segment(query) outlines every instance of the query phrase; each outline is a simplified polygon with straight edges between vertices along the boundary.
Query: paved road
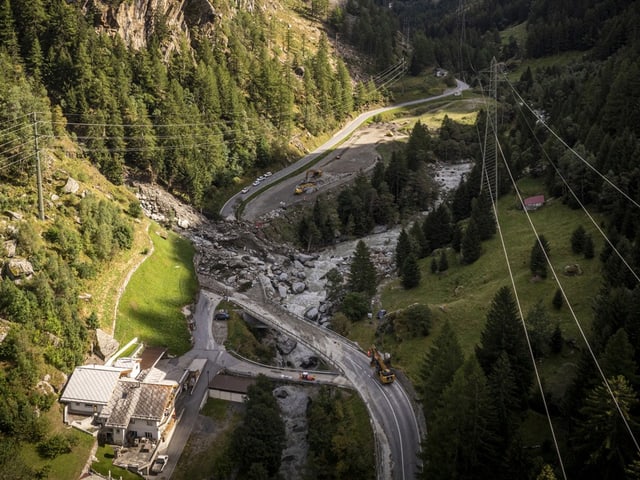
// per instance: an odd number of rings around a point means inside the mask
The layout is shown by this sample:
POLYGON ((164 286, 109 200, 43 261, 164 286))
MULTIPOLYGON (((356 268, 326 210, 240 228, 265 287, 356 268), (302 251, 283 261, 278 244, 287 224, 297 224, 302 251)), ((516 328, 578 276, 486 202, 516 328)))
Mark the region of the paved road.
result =
POLYGON ((246 194, 238 193, 231 197, 223 206, 220 212, 221 218, 235 218, 235 209, 240 202, 247 199, 257 191, 261 193, 248 201, 244 208, 243 218, 250 220, 257 218, 266 213, 279 207, 280 201, 290 198, 293 187, 305 177, 303 173, 285 181, 282 180, 292 173, 299 170, 319 157, 332 150, 348 137, 368 119, 376 115, 393 109, 411 106, 451 96, 469 88, 469 85, 456 79, 457 86, 447 90, 441 94, 421 99, 414 100, 372 110, 361 114, 336 133, 333 137, 318 148, 296 162, 277 172, 262 182, 259 187, 254 187, 246 194))
MULTIPOLYGON (((193 359, 208 359, 205 368, 191 394, 186 393, 180 394, 176 402, 176 414, 178 419, 171 435, 160 447, 158 454, 169 454, 169 461, 161 475, 147 477, 159 480, 166 480, 170 479, 198 418, 201 403, 206 393, 209 380, 213 378, 216 372, 222 369, 241 375, 254 376, 261 374, 281 380, 295 381, 298 377, 299 370, 274 367, 241 360, 227 352, 224 346, 217 344, 213 336, 212 323, 216 307, 222 299, 221 295, 201 289, 194 314, 195 328, 193 332, 194 348, 178 359, 175 359, 175 363, 187 368, 193 359)), ((349 381, 343 376, 332 372, 318 373, 314 372, 317 382, 343 387, 350 387, 349 381)))
POLYGON ((330 330, 299 318, 267 303, 258 303, 241 294, 236 293, 229 299, 253 316, 283 331, 316 350, 329 362, 338 367, 343 374, 360 394, 368 408, 377 442, 377 477, 382 480, 411 480, 415 478, 418 471, 417 455, 421 432, 412 404, 405 390, 399 382, 383 386, 373 374, 368 358, 362 349, 354 343, 330 330))

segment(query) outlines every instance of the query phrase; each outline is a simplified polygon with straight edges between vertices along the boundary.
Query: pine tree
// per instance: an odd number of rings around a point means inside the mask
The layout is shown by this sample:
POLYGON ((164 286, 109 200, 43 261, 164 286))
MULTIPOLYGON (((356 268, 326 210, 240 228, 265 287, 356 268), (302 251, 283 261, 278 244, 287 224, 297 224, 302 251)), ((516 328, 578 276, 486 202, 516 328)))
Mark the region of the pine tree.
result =
POLYGON ((558 323, 557 323, 554 330, 551 335, 550 344, 551 351, 555 354, 561 353, 563 344, 563 339, 562 332, 558 323))
POLYGON ((407 161, 407 165, 410 170, 414 171, 418 170, 420 163, 428 161, 428 154, 431 148, 431 137, 428 130, 428 127, 424 125, 423 126, 419 119, 415 124, 409 137, 409 139, 405 148, 405 153, 407 161))
POLYGON ((415 257, 413 253, 410 253, 406 258, 403 265, 402 269, 402 273, 401 282, 405 289, 409 289, 417 287, 420 283, 421 277, 419 266, 415 257))
POLYGON ((552 304, 556 310, 560 310, 563 304, 564 300, 562 290, 558 289, 556 289, 554 296, 552 300, 552 304))
POLYGON ((540 472, 536 478, 536 480, 557 480, 557 477, 556 477, 552 467, 550 465, 546 464, 545 464, 540 472))
POLYGON ((429 246, 424 234, 422 226, 419 221, 413 222, 413 224, 409 232, 411 236, 412 240, 415 245, 415 253, 418 258, 423 258, 427 256, 429 252, 429 246))
POLYGON ((517 395, 523 408, 526 404, 533 379, 531 361, 518 314, 517 306, 510 289, 506 287, 501 287, 494 297, 488 314, 485 326, 482 332, 480 345, 476 347, 476 355, 480 364, 485 372, 490 375, 493 370, 497 360, 503 352, 507 355, 516 379, 517 395))
POLYGON ((586 235, 584 241, 583 250, 584 258, 586 259, 590 259, 594 258, 595 254, 593 241, 591 235, 586 235))
POLYGON ((0 43, 9 55, 9 56, 13 57, 18 54, 18 43, 13 16, 11 8, 11 4, 9 0, 2 0, 0 4, 0 43))
POLYGON ((451 383, 443 392, 439 408, 434 412, 432 425, 422 450, 423 466, 422 479, 494 479, 498 455, 496 448, 496 418, 490 391, 488 387, 486 378, 475 357, 471 356, 456 372, 451 383))
POLYGON ((371 297, 375 294, 377 281, 375 268, 370 258, 370 253, 368 248, 364 242, 361 240, 357 243, 350 269, 350 274, 348 284, 348 290, 351 292, 361 292, 371 297))
POLYGON ((507 354, 503 351, 495 362, 493 370, 488 377, 488 384, 496 411, 497 416, 500 420, 500 432, 499 441, 505 449, 508 447, 520 424, 517 413, 520 409, 520 403, 517 393, 517 386, 514 374, 509 361, 507 354))
POLYGON ((547 352, 553 331, 549 315, 542 302, 537 302, 527 314, 526 318, 526 322, 530 343, 534 353, 537 358, 543 357, 547 352))
POLYGON ((419 373, 420 381, 418 389, 428 425, 433 420, 436 409, 440 406, 440 399, 446 387, 450 385, 455 373, 465 360, 455 332, 448 321, 445 321, 439 334, 426 354, 422 362, 419 373))
POLYGON ((450 243, 452 236, 452 228, 451 217, 447 206, 442 202, 436 209, 428 214, 423 223, 423 231, 425 238, 428 243, 430 248, 433 250, 446 246, 450 243))
POLYGON ((620 328, 617 332, 610 337, 606 344, 605 349, 600 360, 600 365, 606 378, 622 375, 629 381, 631 385, 638 385, 640 379, 638 376, 638 367, 635 361, 635 350, 630 341, 624 328, 620 328))
POLYGON ((579 478, 612 480, 624 478, 624 472, 626 465, 634 459, 636 454, 636 449, 623 423, 622 415, 633 430, 637 431, 639 425, 631 414, 638 403, 637 396, 623 375, 608 378, 609 386, 617 400, 617 404, 622 412, 619 412, 608 389, 602 384, 595 387, 588 395, 584 407, 579 411, 583 418, 573 438, 573 443, 576 454, 576 461, 575 470, 579 478))
POLYGON ((536 240, 533 246, 531 251, 530 264, 530 270, 533 275, 542 278, 547 278, 547 256, 545 255, 544 242, 546 241, 542 235, 540 235, 538 240, 536 240))
POLYGON ((478 230, 480 238, 482 241, 490 239, 496 232, 496 225, 491 200, 488 193, 481 193, 480 196, 472 201, 472 208, 471 217, 475 219, 478 226, 478 230))
POLYGON ((406 259, 412 252, 412 247, 410 239, 408 234, 404 228, 400 232, 398 239, 395 252, 395 261, 399 276, 402 276, 403 269, 404 263, 406 259))
POLYGON ((580 225, 572 232, 571 239, 571 246, 572 252, 578 254, 583 253, 584 249, 584 245, 586 234, 584 227, 580 225))
POLYGON ((440 254, 439 260, 438 263, 438 271, 441 272, 447 271, 449 267, 446 253, 446 249, 443 249, 440 254))
POLYGON ((464 264, 472 264, 480 257, 482 249, 480 238, 475 220, 471 218, 463 235, 461 244, 462 260, 464 264))

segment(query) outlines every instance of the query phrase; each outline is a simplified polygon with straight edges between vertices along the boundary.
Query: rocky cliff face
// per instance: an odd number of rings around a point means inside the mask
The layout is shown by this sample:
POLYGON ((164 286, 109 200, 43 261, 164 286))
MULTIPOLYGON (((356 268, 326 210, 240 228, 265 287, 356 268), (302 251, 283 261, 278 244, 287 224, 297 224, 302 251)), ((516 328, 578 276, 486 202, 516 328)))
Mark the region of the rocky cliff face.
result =
POLYGON ((163 18, 170 38, 164 46, 166 54, 178 48, 182 38, 189 39, 191 30, 196 26, 205 33, 213 31, 216 18, 216 12, 209 0, 128 0, 118 3, 114 2, 104 3, 99 0, 94 0, 93 4, 89 2, 84 3, 84 11, 92 10, 99 15, 99 28, 111 35, 118 35, 123 38, 127 45, 136 50, 145 48, 154 28, 154 19, 163 18))

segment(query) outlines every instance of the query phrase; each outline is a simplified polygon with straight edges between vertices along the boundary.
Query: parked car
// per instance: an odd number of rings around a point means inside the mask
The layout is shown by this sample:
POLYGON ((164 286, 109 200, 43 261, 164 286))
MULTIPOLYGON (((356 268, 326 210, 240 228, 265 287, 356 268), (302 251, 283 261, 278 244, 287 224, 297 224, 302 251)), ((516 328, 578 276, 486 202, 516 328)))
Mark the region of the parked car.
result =
POLYGON ((158 455, 155 460, 151 468, 151 473, 155 475, 156 475, 162 472, 168 462, 169 456, 167 455, 158 455))
POLYGON ((218 310, 215 314, 214 316, 215 320, 228 320, 230 317, 229 313, 225 310, 218 310))
POLYGON ((264 177, 268 177, 272 176, 272 172, 269 171, 265 173, 264 176, 264 177))
POLYGON ((245 194, 249 192, 250 188, 251 187, 246 186, 248 187, 244 187, 241 191, 241 193, 245 194))

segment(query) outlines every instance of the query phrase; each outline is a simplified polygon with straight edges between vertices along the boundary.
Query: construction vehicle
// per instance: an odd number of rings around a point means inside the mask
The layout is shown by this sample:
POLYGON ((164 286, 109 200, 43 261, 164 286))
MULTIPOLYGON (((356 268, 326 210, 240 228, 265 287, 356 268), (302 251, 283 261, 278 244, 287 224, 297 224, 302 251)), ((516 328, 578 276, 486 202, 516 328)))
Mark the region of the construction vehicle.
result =
POLYGON ((305 371, 305 372, 300 373, 299 377, 301 380, 310 381, 315 381, 315 376, 312 375, 305 371))
POLYGON ((322 175, 322 170, 312 169, 308 169, 305 175, 305 182, 311 181, 319 179, 322 175))
POLYGON ((317 181, 322 175, 322 170, 312 169, 308 169, 305 175, 305 179, 301 182, 295 187, 295 194, 299 195, 305 193, 311 193, 315 190, 317 185, 317 181))
POLYGON ((384 384, 389 384, 395 382, 395 373, 390 368, 390 355, 387 353, 382 353, 378 351, 374 344, 367 353, 370 358, 370 362, 371 366, 376 368, 376 373, 380 382, 384 384))

